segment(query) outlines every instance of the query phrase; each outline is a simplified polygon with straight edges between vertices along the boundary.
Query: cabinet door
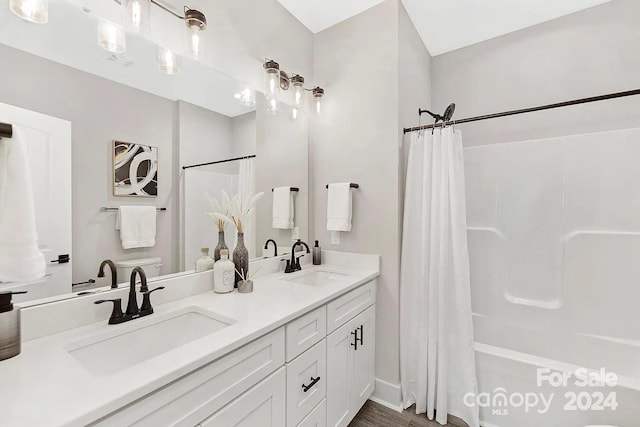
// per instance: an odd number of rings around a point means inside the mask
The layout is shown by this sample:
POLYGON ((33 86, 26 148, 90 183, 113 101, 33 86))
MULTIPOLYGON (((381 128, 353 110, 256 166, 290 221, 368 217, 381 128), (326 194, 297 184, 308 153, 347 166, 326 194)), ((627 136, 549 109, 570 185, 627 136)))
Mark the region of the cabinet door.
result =
POLYGON ((285 368, 283 367, 230 403, 225 407, 201 423, 201 427, 281 427, 286 425, 286 379, 285 368))
POLYGON ((338 426, 347 426, 352 417, 350 409, 351 403, 351 394, 349 378, 349 369, 353 359, 352 343, 354 338, 351 332, 353 331, 352 324, 349 322, 338 329, 327 337, 327 426, 333 427, 338 426))
POLYGON ((353 365, 351 366, 352 390, 352 407, 356 413, 361 408, 372 393, 375 385, 375 305, 369 308, 355 318, 350 323, 358 333, 358 341, 357 350, 354 346, 353 357, 353 365))
POLYGON ((292 427, 298 425, 300 421, 304 418, 323 400, 326 394, 326 341, 324 339, 317 344, 295 359, 286 366, 287 372, 287 426, 292 427))
POLYGON ((326 400, 324 400, 313 409, 309 415, 296 426, 298 427, 326 427, 326 400))

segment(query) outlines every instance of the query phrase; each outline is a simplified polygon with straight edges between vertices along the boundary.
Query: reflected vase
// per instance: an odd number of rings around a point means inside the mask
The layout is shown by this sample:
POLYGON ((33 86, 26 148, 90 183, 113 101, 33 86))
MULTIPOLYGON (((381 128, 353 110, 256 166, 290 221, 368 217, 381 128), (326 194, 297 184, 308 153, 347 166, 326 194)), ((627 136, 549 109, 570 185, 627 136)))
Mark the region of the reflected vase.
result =
POLYGON ((220 260, 221 256, 220 255, 220 250, 225 249, 229 250, 228 249, 228 248, 225 241, 225 235, 224 231, 219 231, 218 236, 218 243, 214 250, 214 261, 216 261, 220 260))
POLYGON ((244 242, 244 233, 239 232, 237 236, 237 243, 236 247, 233 252, 233 262, 234 262, 236 271, 235 276, 235 287, 238 288, 238 282, 243 280, 238 272, 242 272, 246 278, 248 276, 249 262, 249 254, 244 242))

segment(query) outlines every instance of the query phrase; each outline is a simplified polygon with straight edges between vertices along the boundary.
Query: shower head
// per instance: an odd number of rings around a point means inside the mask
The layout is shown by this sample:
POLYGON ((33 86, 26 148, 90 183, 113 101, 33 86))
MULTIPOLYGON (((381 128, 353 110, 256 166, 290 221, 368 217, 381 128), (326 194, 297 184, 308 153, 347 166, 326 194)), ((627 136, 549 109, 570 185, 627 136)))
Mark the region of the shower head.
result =
POLYGON ((433 113, 429 110, 419 109, 419 114, 420 116, 425 113, 429 114, 429 115, 435 119, 436 123, 442 121, 445 123, 450 121, 454 114, 455 110, 455 104, 451 103, 446 109, 443 115, 438 115, 440 114, 433 113))
POLYGON ((451 103, 446 109, 443 116, 442 115, 442 119, 445 123, 450 121, 452 118, 455 112, 456 107, 455 103, 451 103))

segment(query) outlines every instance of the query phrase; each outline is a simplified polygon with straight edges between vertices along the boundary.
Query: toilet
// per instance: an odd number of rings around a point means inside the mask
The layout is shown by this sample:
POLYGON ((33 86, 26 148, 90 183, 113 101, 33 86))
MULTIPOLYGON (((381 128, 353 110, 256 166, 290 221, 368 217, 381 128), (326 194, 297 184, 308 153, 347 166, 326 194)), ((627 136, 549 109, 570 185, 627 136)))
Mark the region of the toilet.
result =
POLYGON ((159 257, 149 257, 151 258, 146 258, 127 260, 119 261, 115 262, 118 278, 120 283, 129 281, 133 269, 140 266, 144 271, 147 278, 151 278, 159 276, 162 265, 162 259, 159 257))

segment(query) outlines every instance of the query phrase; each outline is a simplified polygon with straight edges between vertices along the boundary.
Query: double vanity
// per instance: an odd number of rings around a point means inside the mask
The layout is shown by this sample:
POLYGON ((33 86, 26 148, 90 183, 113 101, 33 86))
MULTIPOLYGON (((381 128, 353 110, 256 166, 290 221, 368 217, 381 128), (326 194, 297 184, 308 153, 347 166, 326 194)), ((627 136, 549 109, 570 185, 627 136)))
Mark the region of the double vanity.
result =
MULTIPOLYGON (((21 355, 0 363, 0 398, 5 409, 2 424, 8 426, 66 425, 71 426, 241 426, 272 427, 347 426, 373 391, 374 379, 376 278, 379 274, 379 257, 326 251, 322 255, 326 263, 320 266, 303 265, 302 271, 284 275, 279 258, 261 261, 262 276, 255 279, 254 292, 249 294, 216 294, 212 292, 212 272, 207 272, 157 280, 152 285, 166 288, 153 295, 154 314, 120 324, 108 325, 110 304, 96 306, 94 302, 103 299, 99 294, 23 309, 23 346, 21 355)), ((127 289, 109 291, 109 298, 127 297, 127 289)))

